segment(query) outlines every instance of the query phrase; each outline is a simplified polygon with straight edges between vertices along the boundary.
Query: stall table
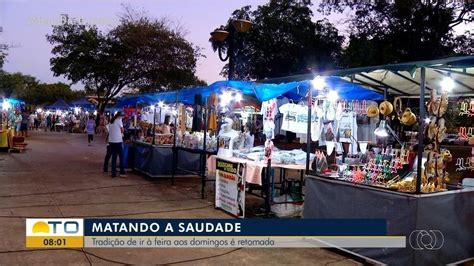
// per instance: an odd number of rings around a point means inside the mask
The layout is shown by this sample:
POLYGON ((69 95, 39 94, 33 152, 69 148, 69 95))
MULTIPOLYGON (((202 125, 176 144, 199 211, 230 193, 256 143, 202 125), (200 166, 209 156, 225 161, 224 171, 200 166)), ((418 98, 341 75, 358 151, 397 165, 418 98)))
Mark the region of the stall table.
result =
POLYGON ((9 147, 8 140, 8 133, 10 129, 8 129, 0 131, 0 148, 7 148, 9 147))
MULTIPOLYGON (((134 160, 133 165, 133 169, 137 171, 145 174, 150 177, 156 178, 157 177, 168 177, 175 173, 171 163, 174 159, 174 153, 172 145, 153 145, 143 142, 135 141, 133 144, 133 156, 134 160)), ((187 165, 190 169, 197 169, 199 166, 199 157, 194 154, 186 153, 181 153, 177 158, 179 163, 187 165)), ((179 171, 176 173, 182 175, 187 174, 183 171, 179 171)))
POLYGON ((205 187, 207 182, 214 181, 207 179, 206 170, 206 158, 209 156, 215 155, 217 152, 208 151, 200 149, 194 149, 182 147, 173 147, 172 168, 172 181, 173 185, 176 174, 185 173, 192 175, 199 176, 201 179, 201 196, 204 200, 205 196, 205 187), (191 156, 195 159, 194 164, 190 164, 189 160, 183 159, 187 156, 191 156))
MULTIPOLYGON (((272 204, 276 204, 273 200, 273 189, 275 186, 275 179, 273 174, 268 174, 267 176, 268 166, 266 162, 258 162, 242 158, 233 157, 229 158, 221 158, 230 162, 246 164, 245 173, 246 182, 252 184, 262 186, 261 195, 251 194, 265 198, 265 209, 268 215, 270 213, 272 204), (268 176, 270 179, 266 180, 268 176)), ((303 165, 277 164, 272 163, 270 167, 274 169, 276 168, 280 169, 280 184, 286 180, 286 170, 295 170, 300 171, 300 178, 301 184, 300 188, 302 188, 304 180, 304 172, 307 166, 303 165)), ((207 166, 209 173, 216 173, 216 159, 219 158, 215 155, 211 155, 207 161, 207 166)), ((278 203, 281 204, 290 203, 290 202, 287 201, 278 203)), ((303 191, 301 190, 298 192, 303 196, 303 191)), ((297 203, 297 201, 290 201, 293 203, 297 203)))
POLYGON ((436 265, 452 263, 474 256, 474 189, 465 189, 427 194, 417 194, 403 193, 319 176, 307 175, 306 180, 305 193, 304 218, 329 219, 387 219, 387 234, 395 236, 407 236, 407 248, 399 249, 388 248, 384 249, 352 249, 352 251, 363 256, 391 265, 436 265), (416 230, 439 230, 445 238, 439 250, 414 250, 409 243, 416 243, 416 239, 409 240, 410 234, 416 230))

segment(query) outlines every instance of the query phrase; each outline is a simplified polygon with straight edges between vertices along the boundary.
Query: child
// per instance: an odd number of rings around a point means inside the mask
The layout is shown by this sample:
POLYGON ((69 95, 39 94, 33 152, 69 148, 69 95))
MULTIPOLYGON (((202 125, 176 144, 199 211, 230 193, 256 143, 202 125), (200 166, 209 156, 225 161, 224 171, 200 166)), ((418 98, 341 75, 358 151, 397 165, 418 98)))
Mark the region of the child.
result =
POLYGON ((91 114, 86 124, 86 129, 88 136, 88 146, 91 146, 91 142, 93 141, 93 136, 95 132, 95 123, 94 118, 91 114))

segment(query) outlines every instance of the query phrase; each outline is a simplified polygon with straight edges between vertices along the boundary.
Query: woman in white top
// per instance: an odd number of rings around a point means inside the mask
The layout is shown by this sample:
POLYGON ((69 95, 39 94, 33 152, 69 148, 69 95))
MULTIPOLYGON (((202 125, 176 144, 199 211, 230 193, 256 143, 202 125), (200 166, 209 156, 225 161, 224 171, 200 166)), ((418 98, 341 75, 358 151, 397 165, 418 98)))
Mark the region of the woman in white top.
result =
POLYGON ((123 165, 124 165, 123 160, 123 132, 124 132, 121 112, 117 112, 112 118, 108 126, 109 132, 108 138, 109 142, 109 146, 112 154, 112 167, 111 171, 113 179, 116 175, 117 157, 118 155, 120 162, 120 176, 125 178, 125 173, 123 165))

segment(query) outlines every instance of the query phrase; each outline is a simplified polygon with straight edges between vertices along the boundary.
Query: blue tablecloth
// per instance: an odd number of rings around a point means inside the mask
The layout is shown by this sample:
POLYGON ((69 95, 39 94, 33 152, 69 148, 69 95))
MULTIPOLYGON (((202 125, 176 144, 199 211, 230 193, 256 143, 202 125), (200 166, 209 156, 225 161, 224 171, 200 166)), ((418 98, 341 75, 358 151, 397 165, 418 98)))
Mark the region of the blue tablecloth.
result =
MULTIPOLYGON (((150 177, 171 177, 172 172, 173 152, 172 146, 153 146, 147 143, 139 142, 134 142, 133 145, 134 169, 145 174, 150 177)), ((199 170, 199 155, 181 151, 178 155, 178 164, 185 167, 190 170, 195 171, 199 170)), ((179 170, 175 173, 178 175, 184 175, 185 173, 179 170)))

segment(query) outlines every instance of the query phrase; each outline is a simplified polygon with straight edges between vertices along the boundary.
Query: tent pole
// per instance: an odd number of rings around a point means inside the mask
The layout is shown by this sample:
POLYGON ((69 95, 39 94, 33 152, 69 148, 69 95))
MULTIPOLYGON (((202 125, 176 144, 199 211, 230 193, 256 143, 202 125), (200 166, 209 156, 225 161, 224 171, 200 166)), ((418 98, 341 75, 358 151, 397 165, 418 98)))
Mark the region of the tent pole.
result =
POLYGON ((306 163, 306 174, 309 174, 310 164, 311 143, 311 125, 312 119, 311 115, 312 105, 312 87, 310 87, 308 94, 308 119, 307 132, 307 136, 306 163))
POLYGON ((154 110, 153 108, 154 113, 153 120, 153 128, 152 135, 153 133, 152 140, 152 145, 155 145, 155 136, 156 120, 156 105, 154 105, 154 110))
POLYGON ((138 139, 138 132, 137 127, 138 129, 137 125, 138 119, 138 101, 135 105, 135 113, 134 126, 135 140, 138 139))
POLYGON ((418 135, 418 139, 417 158, 418 156, 417 165, 416 190, 416 192, 418 195, 421 191, 421 185, 422 163, 422 159, 424 146, 423 143, 424 137, 423 133, 424 129, 424 125, 423 125, 425 114, 425 109, 424 105, 425 101, 425 81, 426 79, 425 74, 426 70, 425 67, 421 67, 421 80, 420 89, 419 112, 419 120, 418 135))

